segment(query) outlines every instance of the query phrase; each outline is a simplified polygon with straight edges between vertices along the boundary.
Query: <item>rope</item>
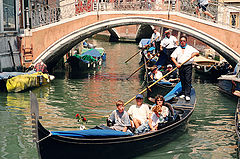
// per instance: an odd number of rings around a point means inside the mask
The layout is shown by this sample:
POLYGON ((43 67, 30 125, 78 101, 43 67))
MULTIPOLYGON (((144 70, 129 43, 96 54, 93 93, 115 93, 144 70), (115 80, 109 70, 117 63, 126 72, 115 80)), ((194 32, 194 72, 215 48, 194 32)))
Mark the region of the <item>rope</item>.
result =
POLYGON ((40 140, 36 141, 38 143, 42 141, 51 136, 52 136, 52 135, 51 131, 49 135, 45 137, 40 140))

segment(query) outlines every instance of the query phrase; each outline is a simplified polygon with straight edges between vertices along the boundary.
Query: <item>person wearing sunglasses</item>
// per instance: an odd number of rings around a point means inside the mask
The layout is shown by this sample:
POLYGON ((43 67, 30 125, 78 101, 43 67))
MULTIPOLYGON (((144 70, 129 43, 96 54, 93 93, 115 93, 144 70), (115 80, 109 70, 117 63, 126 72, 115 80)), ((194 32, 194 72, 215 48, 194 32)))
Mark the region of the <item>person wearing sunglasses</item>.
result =
POLYGON ((182 95, 179 97, 181 98, 185 98, 186 101, 190 101, 191 85, 192 73, 192 69, 193 57, 199 55, 199 51, 187 44, 187 37, 184 35, 183 34, 180 38, 180 44, 174 51, 171 56, 172 61, 173 61, 178 68, 179 69, 179 73, 180 79, 182 86, 182 95), (180 65, 186 61, 188 61, 184 65, 180 65), (187 59, 192 58, 189 60, 187 59))

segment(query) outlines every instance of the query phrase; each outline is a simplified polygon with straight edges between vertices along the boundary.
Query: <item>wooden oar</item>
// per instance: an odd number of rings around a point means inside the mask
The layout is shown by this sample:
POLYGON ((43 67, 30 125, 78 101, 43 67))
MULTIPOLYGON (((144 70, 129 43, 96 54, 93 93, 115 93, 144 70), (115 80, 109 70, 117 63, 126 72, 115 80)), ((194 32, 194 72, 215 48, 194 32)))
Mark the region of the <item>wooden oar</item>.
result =
POLYGON ((136 53, 127 60, 124 62, 126 63, 130 60, 140 52, 148 46, 150 46, 148 45, 150 44, 146 45, 136 53))
MULTIPOLYGON (((127 78, 126 77, 127 80, 131 77, 142 68, 145 64, 145 63, 143 64, 136 70, 127 78)), ((146 65, 150 60, 151 62, 151 59, 155 57, 157 54, 156 54, 150 58, 146 63, 146 65)))
POLYGON ((132 56, 127 60, 124 62, 127 63, 129 61, 141 51, 143 50, 141 48, 139 51, 132 56))
MULTIPOLYGON (((163 76, 155 82, 137 94, 141 94, 145 92, 145 91, 153 86, 167 76, 173 72, 178 68, 176 66, 174 69, 163 76)), ((133 97, 128 101, 123 105, 125 106, 130 103, 130 102, 136 98, 136 96, 133 97)), ((190 60, 192 57, 190 57, 190 58, 185 61, 185 62, 181 64, 181 66, 190 60)))

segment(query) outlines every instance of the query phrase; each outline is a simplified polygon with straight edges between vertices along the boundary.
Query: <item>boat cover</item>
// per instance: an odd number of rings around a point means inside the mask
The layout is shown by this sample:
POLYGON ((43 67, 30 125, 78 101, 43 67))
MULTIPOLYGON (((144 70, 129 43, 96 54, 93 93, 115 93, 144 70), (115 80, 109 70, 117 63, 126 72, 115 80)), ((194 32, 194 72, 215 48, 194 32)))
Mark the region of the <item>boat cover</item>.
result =
MULTIPOLYGON (((101 55, 105 53, 105 52, 104 48, 95 48, 101 55)), ((92 49, 84 48, 83 48, 81 52, 81 54, 86 52, 92 49)))
POLYGON ((140 43, 142 46, 143 47, 151 42, 151 39, 141 39, 140 43))
MULTIPOLYGON (((173 83, 166 81, 159 81, 158 84, 163 85, 170 85, 170 87, 173 83)), ((155 81, 154 80, 154 82, 155 82, 155 81)))
POLYGON ((101 137, 99 138, 108 137, 115 137, 128 136, 132 136, 133 134, 134 133, 126 132, 118 131, 114 130, 110 130, 96 129, 87 129, 89 130, 85 130, 69 131, 51 131, 52 135, 56 135, 72 137, 86 138, 101 137))
POLYGON ((80 55, 82 57, 88 55, 95 57, 101 57, 101 55, 99 51, 95 49, 91 49, 85 52, 80 55))
POLYGON ((181 82, 177 83, 177 84, 168 94, 164 96, 165 101, 170 101, 172 98, 177 96, 181 93, 182 89, 181 82))
POLYGON ((50 82, 49 79, 49 75, 41 72, 35 72, 37 73, 29 74, 21 74, 17 76, 11 78, 7 80, 6 85, 7 91, 10 92, 19 92, 25 90, 29 88, 38 87, 42 85, 46 84, 50 82))
POLYGON ((90 55, 84 55, 86 56, 82 56, 81 59, 83 62, 87 63, 92 62, 96 62, 97 60, 93 57, 90 55))
POLYGON ((0 80, 7 79, 14 77, 21 74, 24 74, 24 72, 4 72, 0 73, 0 80))
POLYGON ((150 52, 151 52, 156 49, 155 48, 155 47, 151 47, 147 50, 150 52))

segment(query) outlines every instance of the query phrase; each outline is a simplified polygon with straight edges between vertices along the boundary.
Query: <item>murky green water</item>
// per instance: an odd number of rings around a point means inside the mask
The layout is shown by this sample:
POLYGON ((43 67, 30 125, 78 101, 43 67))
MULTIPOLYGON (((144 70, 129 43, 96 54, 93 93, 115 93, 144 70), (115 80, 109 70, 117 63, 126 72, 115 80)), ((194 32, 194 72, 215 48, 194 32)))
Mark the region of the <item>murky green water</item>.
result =
MULTIPOLYGON (((99 47, 104 47, 107 53, 107 61, 98 70, 80 78, 73 79, 69 79, 63 76, 57 78, 50 85, 32 90, 37 96, 40 107, 40 113, 43 117, 42 122, 45 127, 51 130, 70 130, 77 129, 79 126, 75 118, 75 113, 80 113, 88 119, 87 128, 105 122, 105 116, 115 109, 114 102, 119 99, 127 101, 143 89, 139 74, 134 75, 129 81, 125 80, 133 71, 139 67, 138 61, 140 57, 135 57, 128 65, 123 62, 133 54, 138 51, 137 45, 124 43, 111 43, 99 41, 92 41, 99 47)), ((236 158, 236 146, 234 126, 234 115, 236 104, 235 100, 219 92, 216 85, 195 79, 194 84, 197 95, 197 103, 195 111, 191 117, 188 126, 187 132, 181 135, 177 138, 161 148, 141 156, 136 159, 153 158, 236 158)), ((29 92, 22 93, 0 93, 0 159, 30 159, 37 158, 37 152, 35 146, 32 141, 30 114, 30 110, 29 92)))

